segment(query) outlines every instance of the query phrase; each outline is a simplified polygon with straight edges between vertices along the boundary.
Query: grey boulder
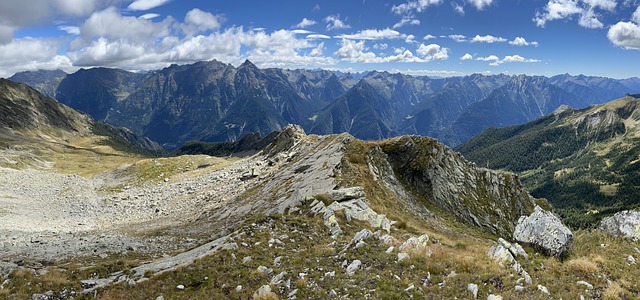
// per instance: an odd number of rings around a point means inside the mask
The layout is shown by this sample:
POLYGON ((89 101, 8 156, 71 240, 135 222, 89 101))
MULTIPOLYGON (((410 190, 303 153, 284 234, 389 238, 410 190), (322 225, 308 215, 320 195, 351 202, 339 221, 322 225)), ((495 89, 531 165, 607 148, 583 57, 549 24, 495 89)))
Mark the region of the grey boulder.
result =
POLYGON ((640 211, 622 211, 613 215, 602 220, 600 228, 603 232, 616 237, 623 237, 630 238, 636 241, 640 239, 640 211))
POLYGON ((552 213, 544 210, 537 205, 530 216, 523 216, 519 219, 513 234, 513 237, 516 241, 532 245, 540 249, 549 255, 559 256, 572 247, 573 243, 573 235, 570 229, 565 226, 561 221, 559 217, 552 213))

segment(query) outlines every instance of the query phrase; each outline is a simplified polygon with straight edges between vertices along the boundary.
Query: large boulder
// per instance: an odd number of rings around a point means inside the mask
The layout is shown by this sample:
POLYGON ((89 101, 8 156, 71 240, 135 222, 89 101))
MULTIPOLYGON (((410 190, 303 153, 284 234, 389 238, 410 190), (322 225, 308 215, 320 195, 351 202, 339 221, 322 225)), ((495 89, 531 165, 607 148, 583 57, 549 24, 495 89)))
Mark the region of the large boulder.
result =
POLYGON ((513 234, 513 237, 516 241, 532 245, 542 250, 549 255, 559 256, 571 248, 573 241, 573 235, 569 228, 563 225, 559 217, 552 213, 544 210, 537 205, 530 216, 523 216, 519 219, 513 234))
POLYGON ((621 211, 612 216, 602 219, 600 229, 604 232, 610 235, 617 237, 623 237, 630 238, 636 241, 640 239, 640 211, 621 211))

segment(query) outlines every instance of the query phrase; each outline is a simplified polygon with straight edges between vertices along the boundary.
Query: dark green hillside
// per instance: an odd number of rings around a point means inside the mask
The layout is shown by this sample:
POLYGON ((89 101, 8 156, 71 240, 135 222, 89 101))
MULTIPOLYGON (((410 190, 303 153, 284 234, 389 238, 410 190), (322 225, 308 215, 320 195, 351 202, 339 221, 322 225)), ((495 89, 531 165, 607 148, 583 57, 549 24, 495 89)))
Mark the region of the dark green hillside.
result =
POLYGON ((640 133, 637 126, 640 122, 640 99, 628 96, 619 100, 581 110, 562 109, 530 123, 498 129, 491 128, 456 148, 468 159, 482 166, 510 170, 520 173, 523 182, 535 197, 543 197, 548 199, 571 226, 578 227, 592 227, 603 217, 620 210, 640 207, 640 133))

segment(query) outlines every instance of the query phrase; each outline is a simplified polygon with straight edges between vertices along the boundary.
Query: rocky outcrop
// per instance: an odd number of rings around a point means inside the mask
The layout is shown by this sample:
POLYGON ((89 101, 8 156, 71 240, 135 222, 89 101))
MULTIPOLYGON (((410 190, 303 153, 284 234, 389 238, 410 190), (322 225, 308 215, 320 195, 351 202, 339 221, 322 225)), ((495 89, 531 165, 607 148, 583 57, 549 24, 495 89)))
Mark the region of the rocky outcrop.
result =
POLYGON ((552 213, 544 210, 538 206, 536 206, 533 213, 527 217, 524 216, 519 219, 512 237, 519 242, 530 244, 542 250, 547 254, 551 255, 560 256, 572 247, 573 241, 573 235, 569 228, 563 225, 559 217, 552 213))
POLYGON ((379 214, 369 207, 366 201, 362 187, 352 187, 343 189, 335 190, 328 192, 329 196, 333 201, 330 205, 326 205, 322 202, 318 200, 314 200, 311 204, 311 212, 315 214, 323 213, 324 223, 331 231, 331 235, 335 237, 343 233, 335 216, 335 211, 343 211, 348 223, 353 219, 368 222, 372 227, 382 229, 390 233, 391 225, 396 222, 389 220, 384 214, 379 214))
POLYGON ((303 129, 298 125, 294 125, 290 124, 283 128, 281 133, 277 136, 271 144, 264 148, 264 152, 269 156, 273 156, 277 154, 288 150, 292 148, 295 144, 306 136, 306 134, 303 129))
POLYGON ((533 198, 523 189, 516 174, 503 173, 481 168, 467 161, 458 153, 431 138, 415 136, 405 136, 384 141, 381 146, 395 172, 409 191, 414 190, 419 197, 423 198, 444 210, 450 212, 460 220, 468 224, 502 236, 511 235, 519 217, 530 213, 534 206, 533 198))
POLYGON ((601 222, 600 228, 603 232, 616 237, 621 237, 630 238, 636 241, 640 239, 640 211, 621 211, 612 216, 603 219, 601 222))

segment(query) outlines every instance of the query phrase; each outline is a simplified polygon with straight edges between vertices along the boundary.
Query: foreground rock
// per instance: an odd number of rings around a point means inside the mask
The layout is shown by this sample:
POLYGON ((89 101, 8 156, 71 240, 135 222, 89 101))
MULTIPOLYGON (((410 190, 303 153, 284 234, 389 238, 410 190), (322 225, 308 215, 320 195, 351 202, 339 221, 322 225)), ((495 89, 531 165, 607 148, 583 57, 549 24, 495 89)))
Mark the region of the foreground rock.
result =
POLYGON ((612 216, 605 218, 601 221, 601 225, 600 228, 603 232, 616 237, 621 237, 630 238, 636 241, 640 239, 640 211, 621 211, 612 216))
POLYGON ((513 237, 516 241, 529 244, 539 248, 547 254, 558 256, 570 249, 573 243, 573 235, 569 228, 563 225, 559 217, 552 213, 544 210, 538 206, 536 206, 533 213, 527 217, 523 216, 519 219, 514 232, 513 237))

